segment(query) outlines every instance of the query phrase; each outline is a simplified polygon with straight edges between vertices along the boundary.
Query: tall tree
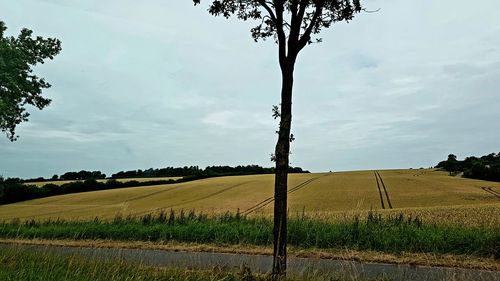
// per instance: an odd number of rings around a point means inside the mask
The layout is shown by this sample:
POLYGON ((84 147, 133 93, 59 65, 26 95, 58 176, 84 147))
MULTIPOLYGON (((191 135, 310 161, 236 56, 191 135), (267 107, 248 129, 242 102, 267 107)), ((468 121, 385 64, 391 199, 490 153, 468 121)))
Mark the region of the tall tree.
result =
MULTIPOLYGON (((312 38, 315 34, 337 22, 350 21, 354 15, 362 10, 360 0, 210 0, 208 11, 211 15, 229 18, 233 15, 242 20, 258 20, 257 26, 251 29, 251 35, 255 41, 264 40, 269 37, 273 37, 278 46, 278 60, 282 75, 281 106, 273 109, 273 116, 280 119, 277 144, 275 149, 274 158, 276 167, 275 172, 275 186, 274 225, 273 232, 274 240, 273 263, 273 277, 286 275, 287 206, 287 184, 289 163, 290 143, 293 139, 291 132, 292 110, 292 94, 296 59, 301 50, 307 45, 313 42, 321 42, 321 38, 312 38)), ((195 5, 200 4, 200 0, 193 0, 195 5)))
POLYGON ((53 59, 61 50, 61 42, 57 39, 49 38, 45 39, 41 37, 32 38, 32 31, 28 29, 22 29, 18 37, 4 37, 4 33, 6 29, 4 22, 0 21, 0 128, 12 142, 17 139, 15 132, 16 126, 25 121, 28 121, 29 114, 24 107, 28 104, 42 109, 50 104, 50 99, 42 97, 42 90, 51 87, 49 83, 33 74, 32 68, 38 64, 43 64, 46 59, 53 59))

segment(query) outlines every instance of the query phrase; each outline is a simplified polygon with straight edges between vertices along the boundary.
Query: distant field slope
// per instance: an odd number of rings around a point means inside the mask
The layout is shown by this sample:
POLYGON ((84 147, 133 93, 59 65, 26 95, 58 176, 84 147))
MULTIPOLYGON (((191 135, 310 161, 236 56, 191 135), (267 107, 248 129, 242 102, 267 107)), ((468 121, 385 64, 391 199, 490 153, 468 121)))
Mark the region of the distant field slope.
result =
MULTIPOLYGON (((439 212, 440 208, 460 209, 471 208, 469 212, 478 212, 472 208, 489 207, 488 216, 500 215, 500 183, 451 177, 447 173, 430 170, 382 170, 330 173, 302 174, 291 174, 289 181, 289 209, 291 214, 301 213, 333 215, 342 212, 376 210, 394 211, 410 209, 421 209, 430 214, 439 212)), ((179 209, 202 211, 207 213, 234 212, 238 211, 251 214, 268 214, 272 213, 273 175, 253 175, 212 178, 176 184, 129 188, 63 195, 0 206, 0 220, 16 218, 31 219, 63 218, 68 219, 88 219, 97 216, 112 219, 116 214, 129 215, 139 215, 162 210, 179 209)))

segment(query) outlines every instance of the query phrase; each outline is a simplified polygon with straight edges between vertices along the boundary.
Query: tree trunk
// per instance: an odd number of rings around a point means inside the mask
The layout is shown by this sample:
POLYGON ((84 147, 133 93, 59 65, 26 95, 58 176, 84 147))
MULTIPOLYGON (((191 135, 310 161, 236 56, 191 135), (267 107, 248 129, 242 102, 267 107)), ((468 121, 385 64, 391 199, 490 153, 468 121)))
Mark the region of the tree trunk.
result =
POLYGON ((282 66, 282 82, 281 103, 279 135, 275 151, 275 159, 276 163, 275 170, 274 217, 273 239, 274 237, 273 266, 272 276, 275 280, 286 276, 287 254, 287 184, 289 163, 290 137, 292 113, 292 99, 293 77, 293 63, 288 63, 282 66))

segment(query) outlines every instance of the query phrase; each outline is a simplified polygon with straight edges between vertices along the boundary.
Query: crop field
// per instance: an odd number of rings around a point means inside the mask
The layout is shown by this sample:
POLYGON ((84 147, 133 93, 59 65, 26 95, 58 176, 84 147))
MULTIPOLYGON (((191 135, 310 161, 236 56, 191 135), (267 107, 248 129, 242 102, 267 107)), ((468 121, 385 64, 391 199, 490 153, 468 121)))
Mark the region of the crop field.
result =
MULTIPOLYGON (((130 178, 116 179, 117 181, 122 182, 136 181, 141 182, 153 181, 168 180, 173 179, 171 180, 176 180, 182 178, 180 177, 155 177, 151 178, 130 178)), ((31 185, 42 186, 48 184, 62 185, 68 183, 74 182, 74 180, 59 180, 55 181, 51 181, 37 182, 26 183, 26 184, 31 185)), ((99 179, 96 181, 101 182, 105 182, 109 180, 107 179, 99 179)))
MULTIPOLYGON (((291 174, 289 180, 289 211, 291 215, 304 213, 327 218, 342 218, 358 214, 366 214, 368 210, 372 209, 382 213, 404 213, 423 217, 433 221, 446 222, 459 225, 466 222, 472 225, 500 225, 500 183, 451 177, 447 173, 431 170, 382 170, 380 171, 367 171, 303 174, 291 174)), ((110 219, 119 214, 123 216, 132 215, 138 216, 163 210, 193 210, 210 214, 218 214, 229 211, 250 215, 268 215, 272 213, 273 175, 253 175, 212 178, 176 184, 128 188, 63 195, 50 197, 0 206, 0 220, 19 219, 38 219, 59 218, 73 220, 85 220, 97 217, 110 219)))

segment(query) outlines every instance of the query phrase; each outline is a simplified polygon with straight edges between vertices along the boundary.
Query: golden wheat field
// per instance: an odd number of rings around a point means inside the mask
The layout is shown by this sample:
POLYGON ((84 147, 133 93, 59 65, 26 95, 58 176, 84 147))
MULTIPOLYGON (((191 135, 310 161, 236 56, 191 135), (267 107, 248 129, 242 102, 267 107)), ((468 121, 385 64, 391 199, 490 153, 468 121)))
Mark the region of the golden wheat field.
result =
MULTIPOLYGON (((500 183, 452 177, 443 172, 431 170, 384 170, 378 172, 379 178, 374 171, 366 171, 302 174, 291 174, 289 180, 289 211, 291 215, 304 213, 311 215, 335 219, 365 214, 371 209, 383 213, 393 214, 402 212, 412 215, 416 215, 441 223, 480 225, 500 225, 500 183)), ((42 219, 55 218, 72 219, 111 218, 118 214, 123 215, 139 215, 163 210, 176 209, 193 210, 208 213, 234 212, 238 211, 252 215, 269 215, 272 211, 273 175, 253 175, 212 178, 176 184, 128 188, 72 194, 50 197, 0 206, 0 219, 42 219)))

